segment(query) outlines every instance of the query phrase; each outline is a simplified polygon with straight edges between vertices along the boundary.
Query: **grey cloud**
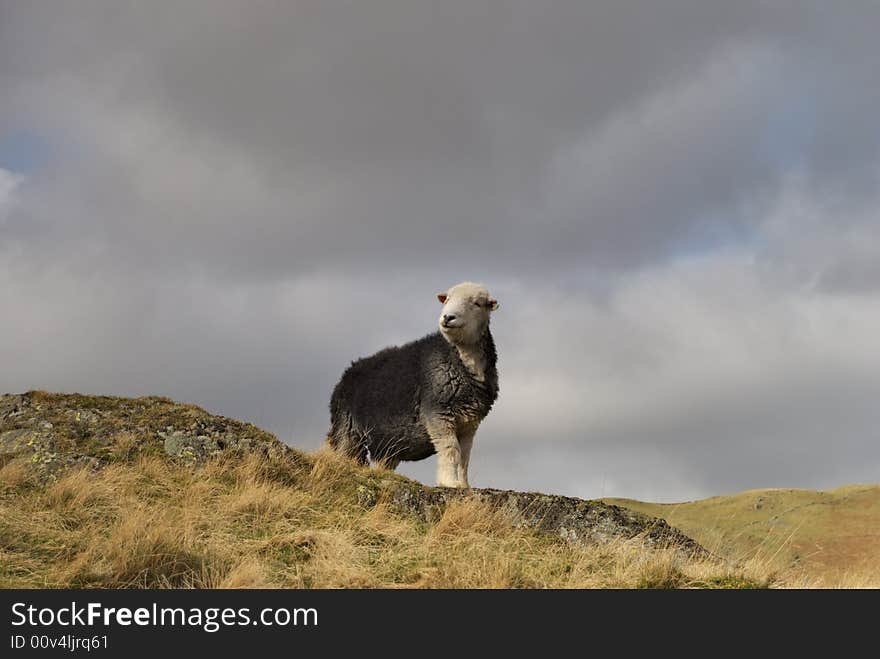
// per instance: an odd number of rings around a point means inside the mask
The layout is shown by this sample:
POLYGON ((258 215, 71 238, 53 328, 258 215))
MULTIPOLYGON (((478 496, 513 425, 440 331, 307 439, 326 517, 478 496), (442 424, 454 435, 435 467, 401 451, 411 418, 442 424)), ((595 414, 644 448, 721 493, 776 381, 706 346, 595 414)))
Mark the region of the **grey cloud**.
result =
MULTIPOLYGON (((665 499, 764 485, 824 486, 868 477, 877 464, 873 339, 877 330, 877 177, 880 172, 880 86, 876 85, 876 4, 648 2, 204 2, 130 5, 86 1, 55 6, 0 1, 0 135, 24 128, 51 141, 54 160, 23 177, 0 170, 0 304, 14 320, 0 323, 0 390, 74 389, 125 394, 162 393, 265 425, 296 445, 315 448, 326 430, 328 392, 349 360, 433 329, 436 291, 460 279, 484 280, 503 303, 494 324, 501 355, 502 395, 481 431, 474 469, 477 484, 665 499)), ((419 463, 408 472, 430 479, 431 464, 419 463)))
POLYGON ((368 269, 379 253, 413 264, 453 251, 458 265, 489 258, 496 270, 541 272, 549 261, 570 266, 582 260, 604 267, 635 265, 666 256, 712 216, 722 223, 748 223, 735 204, 774 184, 776 173, 761 151, 765 118, 784 115, 785 79, 799 76, 802 49, 797 30, 811 36, 824 16, 806 10, 800 16, 767 7, 708 8, 701 3, 616 3, 614 11, 565 2, 543 6, 471 3, 330 3, 293 5, 218 3, 105 11, 93 22, 84 7, 10 9, 4 38, 10 90, 24 113, 55 104, 66 103, 73 120, 62 130, 81 131, 96 174, 64 202, 65 213, 85 216, 73 237, 57 226, 51 237, 99 239, 128 263, 168 255, 164 264, 196 261, 202 267, 247 276, 307 271, 320 265, 317 255, 336 254, 338 262, 368 269), (29 33, 44 33, 48 42, 37 54, 23 42, 29 33), (598 135, 600 147, 565 160, 565 155, 598 135), (561 153, 566 172, 555 181, 561 153), (259 264, 248 256, 259 249, 259 264), (171 231, 182 240, 165 241, 171 231))

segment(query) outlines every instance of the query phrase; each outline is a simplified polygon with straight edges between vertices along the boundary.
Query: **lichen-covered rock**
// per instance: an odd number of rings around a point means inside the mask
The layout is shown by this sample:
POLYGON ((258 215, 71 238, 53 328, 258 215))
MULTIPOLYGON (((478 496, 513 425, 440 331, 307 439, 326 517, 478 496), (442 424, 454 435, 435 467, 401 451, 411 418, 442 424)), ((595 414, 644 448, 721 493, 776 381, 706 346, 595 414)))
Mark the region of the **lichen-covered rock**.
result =
POLYGON ((376 496, 398 509, 415 515, 427 522, 436 521, 450 502, 468 498, 474 498, 506 513, 515 525, 557 535, 571 542, 601 542, 616 538, 642 538, 647 544, 657 546, 672 545, 694 554, 706 554, 705 550, 697 543, 661 519, 650 517, 625 508, 600 502, 548 494, 482 489, 430 488, 413 483, 388 481, 382 485, 382 494, 376 496))
POLYGON ((35 466, 41 479, 53 481, 59 471, 71 466, 86 464, 98 469, 105 464, 142 455, 166 455, 185 464, 198 465, 222 453, 261 453, 265 455, 281 455, 291 450, 269 433, 249 424, 211 414, 193 405, 180 404, 163 397, 124 398, 70 394, 53 394, 35 391, 22 394, 0 396, 0 464, 14 457, 24 457, 35 466))

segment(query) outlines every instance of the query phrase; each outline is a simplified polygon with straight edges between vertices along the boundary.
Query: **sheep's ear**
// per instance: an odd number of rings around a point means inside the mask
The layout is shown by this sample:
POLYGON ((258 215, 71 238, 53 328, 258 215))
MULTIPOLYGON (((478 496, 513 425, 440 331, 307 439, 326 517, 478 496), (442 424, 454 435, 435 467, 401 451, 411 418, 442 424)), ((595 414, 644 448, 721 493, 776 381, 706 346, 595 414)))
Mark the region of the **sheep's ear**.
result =
POLYGON ((441 303, 445 304, 448 298, 447 294, 445 293, 440 293, 436 296, 441 303))
POLYGON ((491 311, 495 311, 499 308, 499 304, 497 300, 489 298, 488 303, 488 307, 491 311))

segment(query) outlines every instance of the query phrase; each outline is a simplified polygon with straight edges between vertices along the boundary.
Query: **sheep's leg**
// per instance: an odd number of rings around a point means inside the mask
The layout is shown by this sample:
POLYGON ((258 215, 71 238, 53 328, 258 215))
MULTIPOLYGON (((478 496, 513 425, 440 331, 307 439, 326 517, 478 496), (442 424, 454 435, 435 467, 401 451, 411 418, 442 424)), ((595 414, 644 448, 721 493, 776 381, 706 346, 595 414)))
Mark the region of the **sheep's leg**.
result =
POLYGON ((474 431, 459 432, 458 439, 461 456, 460 481, 463 483, 462 487, 469 487, 468 480, 468 472, 469 460, 475 433, 474 431))
POLYGON ((454 425, 440 421, 428 421, 426 427, 430 438, 437 452, 437 485, 441 487, 455 487, 460 488, 467 487, 466 480, 463 476, 462 465, 462 453, 458 438, 456 435, 454 425))
POLYGON ((362 443, 356 443, 352 441, 348 441, 340 447, 342 452, 348 457, 354 460, 361 466, 368 466, 370 462, 368 452, 366 446, 362 443))
POLYGON ((376 461, 377 466, 383 469, 394 471, 400 463, 399 459, 392 457, 385 457, 376 461))
POLYGON ((437 485, 441 487, 448 487, 463 488, 468 486, 461 478, 461 454, 457 439, 453 435, 449 441, 437 446, 438 461, 437 462, 437 485))
POLYGON ((365 466, 369 465, 369 461, 367 449, 363 442, 359 442, 346 435, 339 433, 335 433, 331 432, 327 439, 330 446, 347 457, 356 461, 361 465, 365 466))

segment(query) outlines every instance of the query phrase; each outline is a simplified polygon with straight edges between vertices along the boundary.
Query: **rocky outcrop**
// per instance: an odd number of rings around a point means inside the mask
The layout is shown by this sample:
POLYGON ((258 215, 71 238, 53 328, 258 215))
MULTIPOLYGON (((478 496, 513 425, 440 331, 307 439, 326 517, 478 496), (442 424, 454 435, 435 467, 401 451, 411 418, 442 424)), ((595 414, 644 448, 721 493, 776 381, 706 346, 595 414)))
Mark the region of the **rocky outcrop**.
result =
MULTIPOLYGON (((292 474, 310 466, 312 458, 289 447, 256 426, 209 413, 193 405, 180 404, 163 397, 125 398, 30 392, 22 395, 0 395, 0 466, 17 457, 32 466, 37 482, 51 482, 69 467, 82 466, 97 470, 108 464, 148 455, 159 456, 190 467, 196 467, 220 456, 232 459, 253 454, 262 455, 292 474)), ((516 525, 558 535, 572 542, 598 542, 616 538, 643 538, 648 544, 676 546, 689 553, 706 553, 697 543, 660 519, 607 503, 560 496, 488 489, 464 490, 428 487, 396 475, 352 466, 353 491, 358 504, 368 508, 381 502, 405 514, 415 516, 428 523, 437 520, 450 502, 472 497, 506 513, 516 525)))
POLYGON ((358 487, 358 497, 365 506, 380 500, 403 512, 415 515, 427 523, 436 521, 450 502, 466 499, 476 499, 500 511, 517 526, 529 528, 556 535, 573 542, 602 542, 614 539, 641 538, 646 544, 656 546, 673 545, 689 553, 702 555, 707 553, 700 545, 661 519, 647 516, 622 507, 601 502, 548 494, 487 489, 463 490, 459 489, 428 487, 409 481, 383 482, 372 489, 365 484, 358 487))
POLYGON ((209 413, 193 405, 180 404, 162 397, 125 398, 71 394, 52 394, 37 391, 24 394, 0 396, 0 463, 16 456, 25 456, 43 479, 52 481, 59 471, 74 465, 88 465, 96 469, 108 463, 134 458, 140 455, 164 455, 178 462, 195 465, 224 453, 284 454, 290 450, 269 433, 249 424, 209 413))

